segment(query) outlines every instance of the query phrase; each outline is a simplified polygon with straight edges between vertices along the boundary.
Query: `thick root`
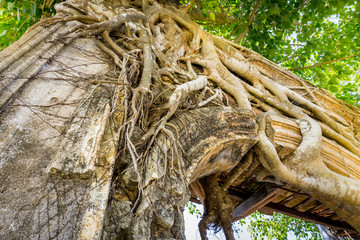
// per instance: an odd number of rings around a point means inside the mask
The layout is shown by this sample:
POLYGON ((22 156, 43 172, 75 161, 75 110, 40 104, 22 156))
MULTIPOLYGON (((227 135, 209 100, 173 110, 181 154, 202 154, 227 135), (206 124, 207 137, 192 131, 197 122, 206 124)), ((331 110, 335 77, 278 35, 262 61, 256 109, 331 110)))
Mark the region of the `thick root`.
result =
POLYGON ((225 235, 227 240, 233 240, 234 238, 232 227, 232 214, 234 209, 232 201, 228 197, 226 193, 219 185, 217 181, 216 175, 211 175, 201 179, 201 183, 203 187, 205 193, 205 197, 204 212, 202 219, 199 224, 199 229, 202 240, 208 239, 206 236, 206 231, 209 227, 213 227, 216 229, 220 227, 223 229, 225 235))

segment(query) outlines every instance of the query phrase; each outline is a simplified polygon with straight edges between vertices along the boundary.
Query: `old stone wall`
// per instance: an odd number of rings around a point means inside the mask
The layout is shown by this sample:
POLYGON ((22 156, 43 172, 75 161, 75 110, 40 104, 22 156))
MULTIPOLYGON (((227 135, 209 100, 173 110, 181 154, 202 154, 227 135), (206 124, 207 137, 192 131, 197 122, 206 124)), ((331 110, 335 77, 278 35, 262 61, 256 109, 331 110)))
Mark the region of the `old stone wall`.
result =
MULTIPOLYGON (((115 157, 115 145, 110 136, 111 128, 108 120, 109 112, 109 101, 112 89, 89 83, 105 75, 110 70, 106 56, 101 53, 94 40, 81 39, 68 46, 53 46, 52 54, 48 53, 46 60, 41 57, 24 68, 24 72, 36 72, 34 76, 11 75, 27 58, 21 58, 2 73, 2 85, 0 85, 0 97, 3 103, 0 110, 0 239, 74 239, 80 237, 87 239, 87 234, 94 236, 100 233, 102 218, 108 197, 112 167, 115 157), (10 88, 20 82, 24 85, 15 91, 10 88), (107 143, 99 146, 100 138, 107 138, 107 143), (106 149, 102 155, 98 154, 99 148, 106 149)), ((30 56, 39 49, 34 49, 27 53, 30 56)), ((31 41, 25 39, 19 41, 31 41)))

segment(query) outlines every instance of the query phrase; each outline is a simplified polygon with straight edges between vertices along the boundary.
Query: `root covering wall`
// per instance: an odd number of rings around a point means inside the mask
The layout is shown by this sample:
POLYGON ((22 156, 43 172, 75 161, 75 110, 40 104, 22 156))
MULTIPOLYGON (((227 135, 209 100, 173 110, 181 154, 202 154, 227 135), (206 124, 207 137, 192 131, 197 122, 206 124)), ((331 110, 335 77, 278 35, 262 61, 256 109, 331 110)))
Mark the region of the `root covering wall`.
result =
POLYGON ((229 198, 229 190, 245 172, 253 174, 259 182, 270 182, 278 187, 291 186, 323 203, 359 232, 360 228, 360 183, 356 177, 357 165, 354 160, 349 171, 331 166, 322 156, 323 138, 344 150, 353 159, 360 158, 359 127, 359 110, 345 104, 252 51, 203 31, 177 2, 165 3, 154 1, 117 1, 107 2, 78 0, 56 5, 57 15, 35 25, 17 42, 0 53, 0 205, 0 238, 81 239, 184 239, 182 211, 190 198, 189 185, 193 183, 193 192, 206 207, 200 226, 202 238, 206 240, 206 230, 211 226, 223 227, 228 239, 233 239, 231 224, 234 207, 240 203, 229 198), (299 143, 285 155, 276 143, 272 121, 275 117, 295 124, 299 143), (221 174, 227 174, 223 182, 219 182, 221 174), (219 215, 219 211, 227 212, 226 217, 219 215))

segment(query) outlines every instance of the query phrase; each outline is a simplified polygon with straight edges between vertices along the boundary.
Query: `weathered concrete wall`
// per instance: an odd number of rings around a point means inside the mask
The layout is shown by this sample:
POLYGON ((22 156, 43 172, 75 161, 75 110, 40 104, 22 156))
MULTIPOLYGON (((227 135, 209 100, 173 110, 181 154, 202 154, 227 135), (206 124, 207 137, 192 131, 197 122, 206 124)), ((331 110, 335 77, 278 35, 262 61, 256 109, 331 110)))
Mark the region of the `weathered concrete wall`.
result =
MULTIPOLYGON (((23 69, 24 73, 33 69, 33 76, 11 75, 23 62, 43 45, 32 50, 13 64, 1 75, 0 96, 4 101, 6 96, 11 98, 0 109, 0 239, 74 239, 80 237, 88 239, 88 234, 95 236, 100 233, 103 212, 106 205, 115 154, 115 145, 111 138, 111 128, 108 120, 109 112, 109 98, 112 90, 101 86, 96 86, 88 82, 101 78, 109 69, 106 56, 102 54, 93 40, 81 39, 68 46, 52 46, 53 51, 41 56, 23 69), (11 91, 11 87, 20 82, 24 83, 21 88, 11 91), (106 144, 99 145, 102 136, 108 140, 106 144), (97 150, 105 148, 104 154, 99 155, 97 150)), ((22 45, 32 40, 24 38, 22 45)))

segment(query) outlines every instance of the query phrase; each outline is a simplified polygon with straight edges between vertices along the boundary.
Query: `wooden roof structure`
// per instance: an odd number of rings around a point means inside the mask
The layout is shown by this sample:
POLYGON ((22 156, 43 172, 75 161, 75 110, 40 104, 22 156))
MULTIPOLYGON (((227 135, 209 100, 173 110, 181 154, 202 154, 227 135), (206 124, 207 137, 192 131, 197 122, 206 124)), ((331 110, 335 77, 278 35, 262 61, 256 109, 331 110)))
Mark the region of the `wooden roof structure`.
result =
MULTIPOLYGON (((330 227, 336 230, 340 236, 350 236, 354 238, 360 238, 360 234, 334 212, 322 203, 311 196, 289 185, 280 185, 273 183, 265 183, 257 180, 257 167, 260 165, 253 165, 236 180, 228 190, 228 194, 237 204, 233 216, 234 220, 244 218, 257 210, 265 214, 271 214, 275 211, 287 215, 319 224, 330 227)), ((323 137, 323 148, 321 152, 322 157, 327 167, 338 174, 356 179, 360 179, 360 158, 335 142, 323 137)), ((277 151, 282 158, 293 152, 300 143, 301 139, 301 135, 298 127, 294 122, 284 118, 272 116, 272 126, 274 130, 274 137, 277 151)), ((192 184, 192 201, 200 203, 194 190, 198 184, 192 184)), ((223 173, 218 176, 219 182, 224 182, 227 178, 227 173, 223 173)))
MULTIPOLYGON (((308 194, 299 190, 292 186, 284 183, 279 185, 280 181, 274 183, 258 180, 258 175, 262 168, 258 161, 257 164, 253 164, 229 187, 228 192, 229 196, 236 202, 235 210, 233 216, 234 221, 245 217, 258 210, 262 213, 271 215, 275 211, 290 216, 305 220, 333 228, 340 236, 347 237, 360 238, 360 233, 358 232, 332 210, 316 199, 308 194)), ((330 93, 309 83, 305 86, 300 84, 299 77, 289 71, 288 75, 278 76, 278 83, 288 87, 299 94, 311 100, 311 96, 306 96, 306 88, 311 89, 315 97, 320 100, 321 105, 331 115, 337 116, 338 122, 352 126, 356 140, 359 140, 360 132, 359 128, 360 110, 333 97, 330 93)), ((354 179, 360 179, 360 157, 345 148, 334 141, 327 138, 323 137, 322 144, 321 156, 326 166, 335 173, 354 179)), ((284 116, 274 116, 271 116, 271 126, 273 130, 273 140, 280 158, 282 159, 294 151, 299 145, 302 139, 299 127, 294 121, 284 116)), ((195 202, 202 203, 199 199, 199 184, 193 183, 191 186, 192 196, 191 200, 195 202)), ((265 65, 255 60, 255 63, 259 69, 263 69, 265 73, 267 68, 274 67, 274 63, 269 61, 269 65, 265 65)), ((218 175, 218 182, 223 184, 228 177, 228 172, 224 172, 218 175)), ((253 107, 253 111, 258 114, 263 112, 259 109, 253 107)), ((310 110, 308 113, 311 116, 310 110)))

